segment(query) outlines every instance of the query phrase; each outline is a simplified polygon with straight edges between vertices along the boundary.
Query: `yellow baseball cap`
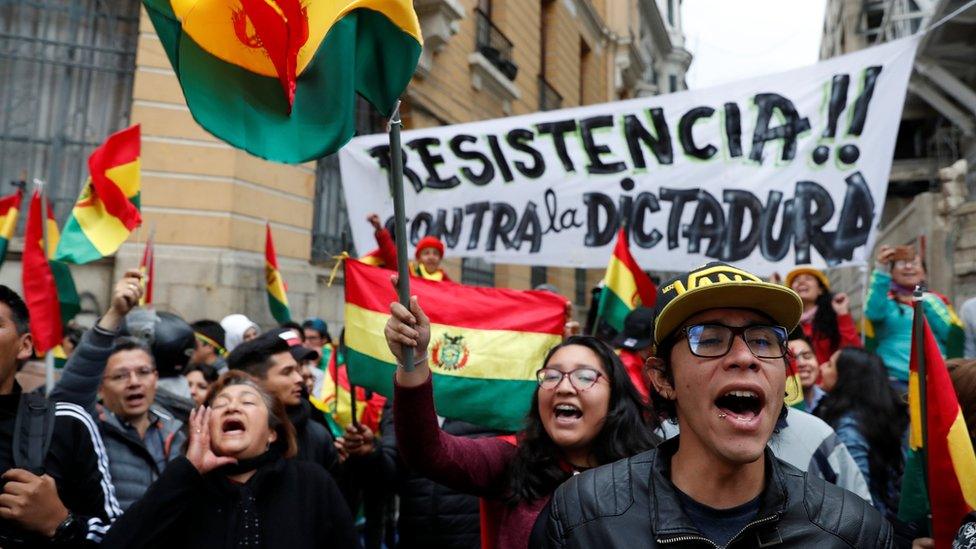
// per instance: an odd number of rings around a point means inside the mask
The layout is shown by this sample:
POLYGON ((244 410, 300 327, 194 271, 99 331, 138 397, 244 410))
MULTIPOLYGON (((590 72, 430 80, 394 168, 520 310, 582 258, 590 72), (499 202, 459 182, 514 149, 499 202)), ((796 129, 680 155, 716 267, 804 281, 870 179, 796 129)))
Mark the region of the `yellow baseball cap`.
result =
POLYGON ((756 310, 767 315, 789 332, 797 326, 804 306, 800 298, 792 289, 782 285, 770 283, 753 274, 722 262, 712 262, 671 279, 659 286, 656 302, 657 314, 654 329, 654 342, 658 346, 688 318, 702 311, 720 308, 739 308, 756 310))
POLYGON ((791 287, 792 281, 798 276, 802 274, 807 274, 817 278, 826 290, 830 291, 830 282, 826 275, 821 271, 815 268, 805 266, 803 267, 798 267, 790 271, 786 276, 784 282, 785 286, 791 287))

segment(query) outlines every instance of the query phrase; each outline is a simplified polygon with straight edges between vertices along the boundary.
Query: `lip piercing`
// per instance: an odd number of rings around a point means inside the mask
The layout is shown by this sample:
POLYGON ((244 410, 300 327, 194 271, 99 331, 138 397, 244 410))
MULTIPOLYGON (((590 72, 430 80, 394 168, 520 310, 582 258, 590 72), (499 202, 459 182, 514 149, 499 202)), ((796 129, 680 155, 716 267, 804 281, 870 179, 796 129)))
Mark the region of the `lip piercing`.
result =
POLYGON ((719 419, 720 418, 724 418, 727 417, 727 414, 723 413, 718 414, 719 419))

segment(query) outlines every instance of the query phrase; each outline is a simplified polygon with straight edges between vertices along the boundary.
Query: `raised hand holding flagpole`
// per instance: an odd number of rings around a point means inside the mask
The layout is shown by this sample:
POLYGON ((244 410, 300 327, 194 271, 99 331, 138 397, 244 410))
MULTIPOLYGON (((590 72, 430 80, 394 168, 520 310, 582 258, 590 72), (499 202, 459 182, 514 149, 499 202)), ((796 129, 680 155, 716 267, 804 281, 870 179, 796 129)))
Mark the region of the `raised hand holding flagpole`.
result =
MULTIPOLYGON (((400 107, 401 103, 398 99, 388 123, 391 161, 390 178, 390 185, 394 201, 394 235, 397 252, 397 290, 399 303, 409 311, 410 293, 406 230, 405 223, 405 210, 403 188, 403 164, 400 134, 402 123, 400 115, 400 107)), ((407 371, 414 370, 413 347, 403 346, 403 369, 407 371)))

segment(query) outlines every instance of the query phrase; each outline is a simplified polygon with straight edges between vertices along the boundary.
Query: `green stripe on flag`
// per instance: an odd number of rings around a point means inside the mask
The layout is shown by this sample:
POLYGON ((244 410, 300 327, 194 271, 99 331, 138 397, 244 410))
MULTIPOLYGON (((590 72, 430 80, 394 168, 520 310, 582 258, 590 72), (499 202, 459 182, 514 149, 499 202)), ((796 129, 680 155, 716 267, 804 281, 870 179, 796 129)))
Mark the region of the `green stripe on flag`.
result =
POLYGON ((924 479, 922 449, 909 451, 904 469, 901 485, 901 497, 898 509, 898 519, 905 522, 922 521, 929 514, 929 502, 924 479))
POLYGON ((66 324, 75 317, 80 310, 80 299, 78 294, 68 265, 52 259, 49 263, 55 282, 60 305, 61 321, 62 325, 66 324))
POLYGON ((70 215, 67 221, 60 238, 58 248, 59 260, 66 261, 76 264, 84 264, 101 259, 103 255, 86 236, 74 215, 70 215))
POLYGON ((290 310, 288 306, 278 300, 269 292, 267 291, 269 306, 272 315, 278 323, 289 322, 291 319, 290 310))
POLYGON ((419 43, 380 13, 367 9, 357 9, 338 20, 328 32, 310 63, 298 78, 294 104, 290 115, 279 79, 259 75, 217 57, 204 49, 187 34, 168 22, 162 25, 158 14, 153 20, 163 44, 178 44, 174 51, 166 50, 171 62, 178 58, 179 67, 174 64, 192 115, 202 127, 234 146, 271 160, 293 163, 303 162, 335 152, 355 134, 356 91, 374 105, 393 105, 413 73, 421 51, 419 43), (249 90, 247 95, 227 92, 228 88, 249 90), (172 33, 180 38, 164 37, 172 33))
POLYGON ((623 332, 625 318, 633 309, 610 288, 605 286, 601 293, 598 309, 597 317, 605 322, 619 332, 623 332))
MULTIPOLYGON (((433 377, 437 413, 441 416, 460 419, 480 426, 512 432, 524 429, 524 421, 538 382, 534 380, 498 380, 438 375, 435 370, 433 377)), ((348 347, 346 352, 351 383, 371 389, 389 398, 393 395, 393 380, 396 369, 394 364, 378 360, 348 347)))
POLYGON ((0 237, 0 265, 1 267, 5 259, 9 243, 8 239, 0 237))

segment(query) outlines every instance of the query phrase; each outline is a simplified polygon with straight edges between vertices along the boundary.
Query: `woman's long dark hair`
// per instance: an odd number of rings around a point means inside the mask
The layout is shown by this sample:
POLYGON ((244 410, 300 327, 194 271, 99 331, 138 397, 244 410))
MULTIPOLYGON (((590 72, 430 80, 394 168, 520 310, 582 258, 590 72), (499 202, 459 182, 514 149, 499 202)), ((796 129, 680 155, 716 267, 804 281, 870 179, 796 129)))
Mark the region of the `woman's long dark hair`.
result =
POLYGON ((833 310, 832 302, 834 295, 818 280, 816 281, 822 291, 815 301, 817 310, 812 321, 813 333, 828 337, 831 349, 835 349, 839 346, 840 340, 840 335, 838 326, 837 313, 833 310))
POLYGON ((817 409, 817 415, 834 428, 843 416, 850 414, 856 422, 859 430, 869 446, 870 491, 887 499, 883 503, 890 509, 897 508, 898 501, 886 501, 890 497, 888 485, 901 479, 904 466, 902 448, 903 440, 909 421, 906 405, 890 386, 886 368, 881 358, 872 352, 857 348, 843 348, 836 361, 837 383, 817 409))
MULTIPOLYGON (((624 366, 617 355, 605 344, 593 336, 572 336, 550 350, 542 364, 548 364, 554 353, 560 349, 572 345, 580 345, 593 351, 600 359, 611 388, 607 415, 599 434, 592 440, 591 453, 599 464, 605 464, 634 455, 655 446, 657 439, 645 418, 647 411, 641 397, 631 382, 624 366)), ((525 429, 518 434, 518 453, 510 468, 510 491, 508 502, 513 505, 520 502, 533 501, 550 494, 572 474, 564 468, 563 452, 553 441, 545 429, 539 413, 537 390, 533 397, 531 408, 527 416, 525 429)))

